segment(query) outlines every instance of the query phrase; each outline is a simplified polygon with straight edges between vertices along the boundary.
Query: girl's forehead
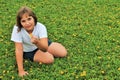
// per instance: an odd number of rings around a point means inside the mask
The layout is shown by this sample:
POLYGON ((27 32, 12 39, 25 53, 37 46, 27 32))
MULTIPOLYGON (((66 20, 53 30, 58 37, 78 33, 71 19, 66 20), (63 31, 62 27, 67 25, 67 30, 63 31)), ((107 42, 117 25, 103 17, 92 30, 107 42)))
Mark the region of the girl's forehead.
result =
POLYGON ((31 16, 27 13, 25 13, 20 17, 22 18, 26 18, 31 16))

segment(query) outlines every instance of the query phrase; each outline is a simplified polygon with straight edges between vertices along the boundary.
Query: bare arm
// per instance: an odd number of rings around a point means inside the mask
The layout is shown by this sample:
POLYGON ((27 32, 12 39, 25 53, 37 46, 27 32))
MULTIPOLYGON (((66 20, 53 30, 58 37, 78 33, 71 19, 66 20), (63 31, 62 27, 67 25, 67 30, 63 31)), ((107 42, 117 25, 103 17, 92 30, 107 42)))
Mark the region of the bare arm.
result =
POLYGON ((28 73, 24 71, 23 64, 23 47, 22 43, 17 43, 16 41, 15 46, 15 50, 16 60, 18 67, 19 76, 23 76, 27 74, 28 74, 28 73))
POLYGON ((33 36, 31 39, 31 42, 36 45, 39 49, 43 51, 47 51, 48 47, 48 38, 43 38, 39 39, 33 36))

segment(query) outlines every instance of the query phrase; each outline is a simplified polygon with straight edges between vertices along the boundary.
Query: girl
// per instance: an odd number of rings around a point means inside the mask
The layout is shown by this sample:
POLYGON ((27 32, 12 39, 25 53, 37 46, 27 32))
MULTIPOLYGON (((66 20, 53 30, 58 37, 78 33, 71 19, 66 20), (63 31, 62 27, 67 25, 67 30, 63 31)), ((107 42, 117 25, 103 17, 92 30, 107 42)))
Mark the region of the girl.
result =
POLYGON ((16 60, 18 68, 18 72, 19 76, 23 76, 28 74, 28 72, 24 70, 23 63, 23 59, 28 59, 35 62, 39 62, 47 64, 53 63, 54 61, 54 57, 65 57, 67 55, 67 51, 64 46, 59 43, 53 42, 52 42, 48 39, 46 27, 42 24, 38 22, 37 23, 37 18, 33 11, 30 8, 26 7, 22 7, 18 12, 16 17, 17 21, 17 22, 13 29, 11 37, 11 40, 14 41, 15 45, 15 48, 16 60))

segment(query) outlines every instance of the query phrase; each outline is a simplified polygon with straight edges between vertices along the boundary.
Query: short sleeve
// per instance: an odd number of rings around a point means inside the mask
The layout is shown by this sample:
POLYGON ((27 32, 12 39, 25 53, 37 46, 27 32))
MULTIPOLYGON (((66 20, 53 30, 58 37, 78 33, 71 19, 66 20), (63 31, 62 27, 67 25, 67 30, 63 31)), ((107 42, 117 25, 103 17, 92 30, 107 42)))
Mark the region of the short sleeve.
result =
POLYGON ((11 40, 15 42, 22 42, 21 32, 18 32, 18 27, 16 26, 14 26, 11 36, 11 40))
POLYGON ((39 30, 38 28, 39 32, 39 37, 42 38, 47 38, 47 31, 46 27, 42 24, 39 24, 38 26, 39 30))

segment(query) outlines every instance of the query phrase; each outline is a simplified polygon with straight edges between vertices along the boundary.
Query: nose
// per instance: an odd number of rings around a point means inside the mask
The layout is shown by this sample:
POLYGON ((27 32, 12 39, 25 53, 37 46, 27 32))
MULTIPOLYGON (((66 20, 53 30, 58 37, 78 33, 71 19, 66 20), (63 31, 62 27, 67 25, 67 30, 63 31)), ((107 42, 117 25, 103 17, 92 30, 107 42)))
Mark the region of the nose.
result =
POLYGON ((26 25, 30 24, 28 23, 30 22, 26 21, 26 25))

